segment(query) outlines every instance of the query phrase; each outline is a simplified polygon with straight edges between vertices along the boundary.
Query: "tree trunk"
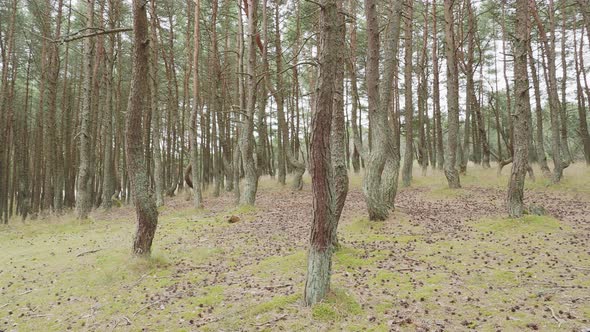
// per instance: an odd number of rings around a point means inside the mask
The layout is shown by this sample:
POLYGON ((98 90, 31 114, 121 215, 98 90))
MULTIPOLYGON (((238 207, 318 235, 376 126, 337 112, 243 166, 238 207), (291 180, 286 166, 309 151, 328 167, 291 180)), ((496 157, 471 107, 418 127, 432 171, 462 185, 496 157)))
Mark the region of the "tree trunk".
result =
POLYGON ((547 81, 551 124, 552 148, 552 157, 554 164, 554 170, 552 179, 553 183, 558 183, 561 179, 563 175, 563 170, 569 165, 562 158, 562 146, 560 128, 560 117, 561 107, 557 91, 556 67, 555 62, 555 28, 553 8, 553 0, 550 0, 550 8, 549 8, 551 40, 548 39, 547 35, 538 15, 537 9, 533 5, 533 15, 538 27, 540 38, 544 47, 547 64, 548 77, 547 81))
POLYGON ((529 86, 527 68, 527 58, 529 38, 530 37, 529 22, 528 0, 517 0, 516 5, 516 19, 515 24, 516 38, 514 42, 514 67, 516 108, 513 114, 514 133, 512 170, 510 180, 508 187, 507 206, 509 217, 522 217, 524 208, 523 204, 525 179, 528 166, 529 126, 529 120, 527 108, 529 104, 529 96, 528 92, 529 86))
POLYGON ((380 51, 379 34, 379 27, 376 4, 375 0, 365 0, 365 9, 367 20, 368 55, 367 64, 367 90, 369 105, 369 143, 368 150, 360 144, 360 135, 355 134, 355 141, 366 163, 366 169, 363 181, 363 190, 370 220, 385 220, 389 214, 389 210, 394 209, 394 202, 397 190, 399 171, 399 154, 398 145, 392 132, 388 116, 392 100, 395 70, 398 64, 397 55, 400 28, 401 0, 394 2, 386 41, 383 94, 381 98, 379 78, 379 55, 380 51))
POLYGON ((159 88, 158 65, 158 58, 159 48, 157 32, 158 30, 156 4, 155 0, 150 0, 151 6, 150 5, 151 13, 150 17, 151 25, 150 47, 151 55, 151 66, 149 67, 151 72, 150 89, 151 94, 150 103, 150 110, 152 114, 151 122, 152 130, 152 145, 154 164, 153 177, 155 185, 155 198, 157 206, 164 206, 164 184, 162 158, 161 145, 160 140, 161 135, 160 126, 161 116, 159 108, 159 88))
POLYGON ((316 105, 312 120, 310 151, 310 171, 312 179, 313 205, 313 219, 308 256, 308 265, 304 296, 305 303, 309 306, 321 301, 329 293, 334 242, 341 210, 345 200, 348 186, 344 146, 344 112, 342 102, 338 102, 337 92, 342 92, 343 72, 341 67, 343 59, 341 48, 345 41, 345 26, 341 0, 323 0, 320 17, 320 40, 319 53, 320 67, 317 88, 316 105))
POLYGON ((444 0, 445 32, 446 48, 447 70, 447 85, 448 131, 448 136, 445 160, 445 175, 448 182, 449 188, 461 188, 459 174, 456 168, 456 162, 459 122, 459 90, 458 69, 456 60, 455 37, 454 26, 453 0, 444 0))
POLYGON ((561 96, 560 121, 561 126, 560 130, 562 146, 564 157, 567 161, 568 164, 573 162, 573 157, 570 152, 568 140, 568 115, 566 95, 567 76, 566 45, 566 0, 561 0, 561 5, 560 12, 562 18, 561 41, 561 65, 562 69, 561 86, 561 96))
POLYGON ((587 165, 590 165, 590 136, 588 130, 586 104, 583 88, 581 82, 580 77, 583 77, 586 85, 586 91, 588 95, 588 102, 590 105, 590 90, 588 90, 584 65, 583 39, 581 37, 579 49, 576 47, 577 43, 577 38, 576 29, 574 29, 574 54, 576 70, 576 79, 578 103, 579 133, 583 146, 585 160, 587 165))
POLYGON ((143 128, 142 119, 147 105, 146 101, 148 86, 149 56, 149 48, 148 23, 145 3, 140 0, 133 0, 132 4, 134 33, 133 38, 134 49, 133 54, 133 66, 126 123, 126 141, 127 167, 130 178, 137 219, 137 228, 133 245, 133 253, 142 256, 149 256, 158 221, 158 212, 150 188, 146 162, 144 155, 145 148, 142 139, 143 128))
POLYGON ((248 40, 247 74, 246 80, 247 84, 246 93, 245 117, 241 126, 239 140, 239 145, 244 169, 245 181, 243 194, 240 203, 244 205, 254 205, 256 197, 258 182, 258 174, 253 155, 254 151, 253 146, 254 138, 253 134, 257 87, 256 66, 256 46, 257 48, 256 38, 257 34, 256 29, 257 22, 256 17, 257 4, 258 0, 248 0, 248 5, 246 13, 248 18, 248 40))
MULTIPOLYGON (((86 219, 92 206, 91 197, 91 193, 89 189, 90 175, 90 143, 91 109, 92 85, 93 79, 92 75, 93 71, 93 38, 85 38, 84 43, 84 56, 83 67, 84 73, 82 102, 80 118, 80 130, 78 135, 79 143, 79 165, 77 182, 76 213, 78 219, 86 219)), ((94 28, 94 4, 95 0, 87 0, 87 13, 88 19, 87 28, 94 28)))
POLYGON ((404 52, 405 56, 404 61, 404 87, 405 109, 405 122, 406 136, 404 158, 402 173, 402 182, 404 187, 410 186, 412 178, 412 172, 414 156, 413 141, 413 115, 414 111, 413 107, 412 84, 413 84, 412 79, 413 72, 412 59, 413 54, 412 45, 413 41, 412 37, 413 27, 413 0, 407 0, 404 6, 406 9, 404 16, 405 21, 404 28, 404 52))
POLYGON ((190 121, 191 160, 192 167, 193 195, 193 207, 199 209, 203 207, 203 201, 201 191, 201 184, 199 171, 198 138, 198 126, 197 122, 199 115, 199 79, 198 75, 199 71, 200 31, 200 21, 199 17, 200 13, 200 0, 196 0, 195 3, 194 26, 194 48, 193 61, 194 65, 193 94, 193 108, 190 121))
MULTIPOLYGON (((349 24, 350 28, 350 44, 349 57, 346 62, 350 79, 351 111, 351 125, 353 142, 352 163, 354 173, 359 173, 361 166, 360 154, 359 150, 361 148, 357 145, 362 145, 361 136, 359 129, 360 126, 359 121, 360 120, 359 113, 359 99, 357 82, 356 65, 357 39, 357 24, 355 19, 349 24), (358 137, 358 144, 357 143, 356 137, 358 137)), ((357 8, 356 2, 353 0, 349 0, 348 11, 352 13, 356 12, 357 8)))
POLYGON ((539 81, 535 65, 532 54, 532 49, 529 41, 528 49, 529 65, 533 82, 534 93, 535 97, 535 101, 536 129, 537 161, 543 173, 546 177, 551 177, 551 172, 548 166, 544 146, 543 121, 543 113, 541 101, 539 81))
POLYGON ((436 142, 435 142, 437 153, 437 163, 439 170, 443 170, 444 164, 444 146, 443 141, 442 120, 440 106, 439 70, 438 55, 438 45, 437 14, 437 7, 436 0, 433 0, 432 16, 433 26, 432 33, 433 43, 432 50, 433 72, 433 105, 435 122, 436 142))
MULTIPOLYGON (((115 181, 113 171, 113 96, 114 86, 113 81, 115 46, 115 37, 111 37, 109 45, 109 50, 107 58, 107 70, 105 71, 106 95, 105 99, 106 103, 106 113, 104 117, 103 132, 103 138, 104 142, 103 146, 104 150, 103 171, 103 178, 102 207, 108 210, 112 207, 112 197, 115 191, 114 187, 115 181)), ((114 29, 117 18, 113 8, 110 8, 109 16, 111 17, 109 29, 114 29)))

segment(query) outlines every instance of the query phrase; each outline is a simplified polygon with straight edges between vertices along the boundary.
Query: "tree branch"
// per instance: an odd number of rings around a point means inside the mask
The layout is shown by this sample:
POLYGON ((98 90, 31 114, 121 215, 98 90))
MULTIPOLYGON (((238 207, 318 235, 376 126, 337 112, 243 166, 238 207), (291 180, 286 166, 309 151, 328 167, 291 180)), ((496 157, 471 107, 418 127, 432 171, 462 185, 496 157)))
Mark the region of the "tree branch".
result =
POLYGON ((118 33, 127 32, 134 30, 131 28, 118 28, 109 30, 105 30, 97 28, 92 30, 99 30, 93 33, 85 34, 79 34, 82 32, 89 29, 84 29, 77 32, 68 36, 64 36, 62 39, 53 40, 53 42, 62 44, 65 43, 78 40, 80 39, 93 37, 102 35, 118 33))

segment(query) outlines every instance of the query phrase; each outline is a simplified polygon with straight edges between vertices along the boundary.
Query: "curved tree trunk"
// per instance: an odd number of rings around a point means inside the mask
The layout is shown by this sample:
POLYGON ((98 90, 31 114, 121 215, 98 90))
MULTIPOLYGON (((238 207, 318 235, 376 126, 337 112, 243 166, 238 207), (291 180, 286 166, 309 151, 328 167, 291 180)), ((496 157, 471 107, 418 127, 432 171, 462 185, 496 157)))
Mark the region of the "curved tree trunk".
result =
POLYGON ((330 289, 330 282, 334 245, 339 218, 346 197, 348 185, 345 155, 345 141, 344 112, 342 100, 343 69, 342 65, 343 57, 341 47, 344 43, 345 31, 344 16, 340 13, 342 9, 342 0, 324 0, 322 4, 320 23, 321 34, 319 52, 320 68, 317 89, 316 107, 312 119, 312 129, 310 147, 310 171, 312 178, 313 204, 313 219, 308 256, 308 264, 304 295, 305 305, 312 305, 324 299, 330 289))
POLYGON ((133 23, 134 31, 133 40, 134 44, 133 59, 133 68, 126 123, 126 137, 127 167, 130 178, 137 219, 137 230, 134 238, 133 249, 134 254, 143 256, 150 255, 151 247, 157 226, 158 216, 157 208, 150 189, 148 172, 144 153, 145 149, 142 139, 142 121, 143 113, 146 108, 146 98, 148 83, 149 44, 147 42, 148 38, 148 23, 145 3, 140 0, 133 0, 133 23))

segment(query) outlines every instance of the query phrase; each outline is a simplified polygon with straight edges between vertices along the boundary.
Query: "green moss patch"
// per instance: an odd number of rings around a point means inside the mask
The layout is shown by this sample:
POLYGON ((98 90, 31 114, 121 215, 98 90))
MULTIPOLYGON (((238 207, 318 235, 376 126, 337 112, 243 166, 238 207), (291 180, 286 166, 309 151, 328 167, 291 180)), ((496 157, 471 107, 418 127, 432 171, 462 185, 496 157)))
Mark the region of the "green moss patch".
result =
POLYGON ((474 224, 474 227, 480 231, 506 234, 513 233, 547 233, 556 232, 570 228, 567 226, 561 225, 557 219, 547 216, 526 215, 518 219, 512 219, 508 218, 504 219, 487 219, 474 224))
POLYGON ((336 288, 331 290, 331 291, 323 302, 317 304, 312 307, 312 317, 316 320, 327 322, 330 321, 337 321, 343 318, 351 316, 358 316, 363 314, 363 310, 359 303, 355 300, 353 296, 341 289, 336 288))

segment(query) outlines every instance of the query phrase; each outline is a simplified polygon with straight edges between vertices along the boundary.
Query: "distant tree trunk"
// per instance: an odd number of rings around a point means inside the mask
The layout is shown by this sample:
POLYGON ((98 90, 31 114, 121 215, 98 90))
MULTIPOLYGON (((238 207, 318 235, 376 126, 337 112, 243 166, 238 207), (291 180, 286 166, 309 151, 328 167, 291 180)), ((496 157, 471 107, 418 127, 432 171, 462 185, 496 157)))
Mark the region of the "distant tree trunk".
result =
MULTIPOLYGON (((256 167, 259 176, 266 174, 270 174, 270 170, 268 166, 268 161, 269 157, 267 144, 268 130, 266 123, 266 111, 268 100, 268 92, 270 85, 268 81, 269 68, 268 63, 268 11, 269 7, 267 4, 268 0, 262 0, 262 25, 261 30, 262 36, 260 41, 263 67, 267 75, 264 76, 261 88, 257 91, 259 95, 258 100, 259 105, 256 114, 256 123, 255 127, 257 131, 257 142, 255 143, 256 167)), ((277 55, 277 61, 281 56, 277 55)))
MULTIPOLYGON (((79 164, 77 184, 76 213, 78 219, 86 219, 92 206, 90 187, 89 184, 90 180, 90 145, 91 107, 92 103, 91 99, 92 95, 93 79, 92 75, 93 71, 93 38, 85 38, 84 43, 83 67, 84 73, 82 101, 80 120, 80 131, 78 135, 79 143, 79 164)), ((95 0, 87 0, 87 13, 88 19, 87 28, 94 28, 94 4, 95 0)))
MULTIPOLYGON (((43 206, 48 210, 53 207, 54 211, 59 213, 61 209, 61 204, 62 188, 57 182, 56 154, 57 150, 57 123, 56 121, 58 88, 60 68, 60 57, 58 45, 54 44, 49 44, 49 57, 48 55, 49 64, 47 80, 47 115, 45 118, 44 152, 46 160, 45 165, 44 202, 43 206)), ((61 28, 63 0, 60 0, 57 7, 56 26, 54 39, 59 39, 61 36, 61 28)), ((49 1, 47 8, 51 8, 49 1)), ((47 13, 47 17, 50 18, 50 13, 47 13)))
POLYGON ((437 162, 439 170, 443 170, 444 162, 444 148, 443 141, 442 120, 440 106, 439 70, 438 55, 438 41, 437 18, 437 7, 436 0, 433 0, 432 16, 433 26, 432 33, 433 43, 432 50, 433 72, 433 104, 435 123, 436 140, 437 162))
POLYGON ((546 177, 551 177, 551 172, 548 166, 544 146, 543 121, 543 113, 541 101, 539 81, 535 65, 532 54, 533 54, 531 46, 529 41, 528 49, 529 65, 533 82, 533 86, 534 90, 535 100, 536 130, 536 136, 537 158, 541 170, 546 177))
POLYGON ((449 188, 461 188, 459 174, 456 168, 457 147, 459 126, 459 86, 458 69, 456 60, 455 39, 454 25, 453 0, 444 0, 445 32, 446 48, 447 70, 447 81, 448 91, 447 95, 448 121, 448 137, 445 161, 445 175, 448 181, 449 188))
POLYGON ((419 138, 418 151, 418 161, 421 167, 423 176, 426 176, 427 168, 429 161, 429 151, 428 147, 429 139, 429 122, 427 110, 427 100, 428 96, 426 67, 427 57, 428 35, 428 22, 427 18, 428 6, 427 2, 424 9, 424 24, 422 36, 423 41, 419 64, 418 101, 418 134, 419 138))
MULTIPOLYGON (((277 166, 278 182, 282 185, 286 185, 287 159, 286 155, 288 151, 288 128, 285 117, 284 102, 284 98, 282 92, 282 53, 280 41, 279 22, 275 21, 276 30, 275 33, 275 46, 277 54, 275 58, 276 64, 276 90, 273 91, 277 109, 276 115, 277 119, 277 166)), ((277 13, 278 11, 279 3, 278 0, 275 4, 277 13)), ((269 79, 267 83, 270 87, 271 83, 269 79)), ((266 77, 270 78, 270 71, 266 77)))
POLYGON ((386 219, 393 208, 397 190, 399 171, 400 154, 398 148, 399 144, 393 134, 388 115, 392 101, 394 82, 395 69, 398 65, 397 54, 400 29, 400 17, 402 13, 401 0, 395 1, 392 8, 389 27, 386 36, 386 49, 384 53, 384 74, 383 94, 380 93, 379 62, 380 45, 379 40, 379 27, 376 4, 374 0, 365 0, 365 7, 367 25, 368 53, 366 75, 369 112, 369 143, 368 148, 363 146, 360 139, 360 133, 354 132, 354 140, 366 163, 365 174, 363 178, 363 191, 370 220, 377 221, 386 219))
POLYGON ((30 211, 31 201, 30 203, 29 170, 29 138, 27 117, 29 112, 30 80, 30 73, 32 58, 29 52, 27 62, 26 79, 25 95, 24 102, 25 104, 23 112, 17 112, 16 118, 20 128, 18 129, 20 144, 20 148, 15 150, 15 163, 19 166, 17 167, 18 173, 18 185, 17 190, 18 194, 17 199, 18 210, 24 223, 30 211))
MULTIPOLYGON (((350 78, 351 110, 351 125, 353 142, 352 163, 354 173, 360 173, 361 162, 360 157, 359 148, 355 142, 355 137, 359 137, 359 144, 363 144, 360 141, 361 135, 359 131, 359 101, 357 81, 356 68, 357 36, 357 24, 355 19, 349 24, 350 28, 350 44, 349 57, 346 62, 350 78)), ((356 1, 353 0, 349 0, 348 11, 352 13, 356 12, 357 8, 356 1)))
POLYGON ((412 88, 413 82, 412 78, 413 72, 412 63, 413 51, 412 47, 413 41, 412 35, 413 29, 413 0, 407 0, 404 6, 406 9, 404 16, 405 20, 404 29, 404 87, 405 109, 405 118, 406 140, 403 166, 402 173, 402 182, 405 187, 410 186, 412 178, 412 172, 414 156, 413 141, 413 112, 414 114, 413 103, 412 88))
MULTIPOLYGON (((235 143, 232 157, 234 188, 234 197, 236 205, 240 204, 241 196, 240 180, 241 172, 241 154, 239 142, 241 136, 240 132, 242 127, 239 123, 243 121, 244 116, 241 114, 246 107, 245 89, 244 82, 244 75, 238 74, 236 81, 237 88, 236 103, 240 112, 234 112, 234 120, 238 125, 235 126, 235 143)), ((244 73, 244 54, 245 50, 244 33, 244 28, 243 15, 238 15, 238 32, 237 37, 238 51, 236 65, 236 73, 244 73)))
POLYGON ((245 180, 244 191, 241 200, 241 204, 248 205, 254 205, 256 197, 258 182, 258 175, 253 155, 254 151, 253 147, 254 139, 253 132, 256 101, 257 86, 256 67, 256 46, 257 48, 256 38, 257 34, 256 29, 257 22, 256 18, 257 4, 258 0, 247 0, 248 4, 247 10, 248 24, 248 41, 247 74, 246 80, 247 84, 246 93, 245 117, 241 126, 239 140, 239 144, 244 170, 245 180))
POLYGON ((583 21, 585 26, 588 40, 588 41, 590 45, 590 1, 588 0, 575 0, 578 5, 583 17, 583 21))
MULTIPOLYGON (((508 138, 504 137, 510 157, 513 155, 513 141, 514 131, 511 114, 513 109, 512 104, 512 98, 511 91, 510 82, 507 75, 508 69, 508 61, 507 56, 509 51, 507 45, 506 17, 506 2, 502 2, 502 18, 501 22, 502 42, 503 64, 503 74, 504 80, 506 87, 506 103, 508 130, 508 138)), ((504 160, 500 163, 501 167, 497 170, 499 175, 501 171, 503 166, 511 162, 511 160, 504 160)), ((500 110, 498 108, 498 113, 500 110)))
MULTIPOLYGON (((301 190, 303 185, 302 181, 302 177, 305 171, 305 164, 297 160, 294 153, 298 154, 299 149, 296 149, 296 152, 292 152, 289 147, 289 142, 288 125, 285 117, 284 96, 283 91, 284 89, 282 76, 283 71, 282 58, 282 50, 279 26, 279 5, 277 1, 275 8, 275 33, 276 63, 276 89, 270 87, 274 98, 276 102, 277 111, 278 133, 277 137, 278 155, 278 179, 280 184, 285 184, 286 166, 292 167, 295 173, 294 175, 292 187, 293 190, 301 190)), ((293 140, 297 140, 296 135, 292 135, 293 140)))
POLYGON ((193 94, 193 108, 190 121, 191 160, 192 168, 193 194, 193 204, 194 208, 199 209, 203 207, 203 201, 201 191, 201 184, 199 171, 198 138, 198 127, 197 120, 199 116, 199 64, 199 53, 200 49, 199 45, 200 41, 200 22, 199 18, 200 12, 200 0, 195 0, 194 27, 194 50, 193 61, 194 65, 193 94))
POLYGON ((554 170, 552 179, 553 183, 558 183, 561 179, 563 175, 563 170, 569 165, 566 161, 562 159, 562 146, 560 128, 560 117, 561 107, 557 91, 556 67, 555 60, 555 29, 553 0, 549 0, 549 8, 550 24, 551 40, 549 40, 546 33, 537 11, 536 6, 533 6, 533 16, 537 24, 541 41, 545 50, 547 61, 548 80, 547 81, 549 99, 552 140, 552 157, 554 164, 554 170))
MULTIPOLYGON (((482 164, 483 168, 490 168, 490 148, 487 135, 483 113, 480 106, 480 102, 478 102, 474 92, 472 89, 470 99, 472 103, 472 107, 474 112, 474 116, 476 119, 478 133, 477 131, 476 135, 479 135, 479 141, 481 142, 482 150, 482 164)), ((472 37, 474 40, 474 32, 472 32, 472 28, 473 30, 477 24, 477 20, 469 1, 468 9, 469 13, 469 21, 470 41, 472 37)), ((483 68, 483 64, 479 63, 480 69, 483 68)), ((472 57, 472 53, 468 52, 470 57, 472 57)))
POLYGON ((475 91, 474 71, 476 70, 474 67, 475 39, 476 27, 475 16, 472 9, 471 0, 465 2, 466 3, 468 27, 467 36, 467 62, 465 63, 464 70, 466 77, 466 92, 467 96, 464 135, 464 155, 461 161, 461 173, 465 174, 467 170, 467 164, 469 160, 470 152, 469 145, 476 142, 470 142, 471 136, 471 117, 476 118, 478 117, 479 105, 475 91))
MULTIPOLYGON (((16 18, 18 5, 16 0, 12 0, 11 7, 9 26, 7 33, 6 50, 2 44, 0 49, 2 52, 0 59, 1 64, 0 79, 0 138, 2 141, 0 148, 0 223, 8 224, 10 205, 8 199, 9 188, 10 150, 10 146, 11 132, 15 130, 12 128, 14 121, 14 102, 12 97, 14 93, 14 89, 16 78, 16 74, 17 57, 13 55, 13 49, 15 44, 16 18), (12 76, 10 80, 8 76, 12 76)), ((0 36, 0 44, 2 41, 2 36, 0 36)), ((28 88, 28 79, 27 81, 27 90, 28 88)))
POLYGON ((523 203, 525 178, 528 165, 529 125, 529 121, 527 108, 529 104, 529 96, 528 92, 529 86, 527 68, 527 54, 530 35, 529 22, 528 0, 517 0, 516 5, 516 15, 515 28, 516 38, 514 42, 514 67, 516 108, 513 115, 514 131, 514 151, 513 156, 512 171, 508 187, 507 208, 510 217, 522 217, 524 208, 523 203))
POLYGON ((146 4, 140 0, 133 0, 132 5, 134 34, 133 39, 134 48, 133 55, 133 66, 126 123, 126 141, 127 167, 130 179, 137 218, 137 228, 133 245, 133 253, 142 256, 149 256, 158 221, 158 212, 150 188, 146 162, 144 155, 145 148, 142 139, 143 128, 142 119, 147 105, 146 101, 148 86, 149 56, 149 48, 148 23, 146 11, 146 4))
MULTIPOLYGON (((106 109, 106 113, 104 117, 103 130, 104 149, 103 172, 103 176, 102 207, 108 210, 112 207, 112 197, 115 191, 114 185, 115 183, 113 168, 113 129, 114 77, 113 79, 115 60, 115 36, 111 36, 109 46, 107 61, 107 70, 105 71, 106 109)), ((115 9, 110 7, 109 10, 110 24, 109 29, 115 29, 118 18, 115 9)))
POLYGON ((151 57, 150 73, 151 71, 150 90, 151 94, 150 99, 150 105, 152 116, 151 120, 152 132, 152 145, 154 164, 153 177, 155 185, 155 195, 156 205, 160 206, 164 205, 164 184, 162 159, 162 155, 160 143, 161 132, 160 127, 161 114, 159 108, 159 100, 158 53, 160 52, 157 33, 158 29, 156 5, 155 0, 150 0, 151 6, 150 5, 151 13, 150 17, 151 25, 150 47, 151 57))
POLYGON ((590 165, 590 136, 588 130, 586 104, 583 88, 581 82, 580 77, 583 77, 586 85, 586 91, 588 95, 588 102, 590 107, 590 90, 588 90, 584 65, 583 39, 581 37, 579 49, 576 47, 577 43, 577 38, 576 29, 574 29, 574 53, 576 72, 576 81, 578 102, 579 134, 583 145, 585 161, 587 165, 590 165))
POLYGON ((341 49, 345 41, 345 26, 341 0, 323 0, 320 17, 320 37, 319 58, 320 68, 318 80, 315 112, 313 114, 310 153, 310 171, 312 178, 313 206, 313 219, 308 257, 308 265, 304 296, 305 303, 309 306, 321 301, 330 290, 330 280, 335 237, 341 210, 347 194, 348 182, 346 173, 344 119, 343 104, 338 101, 337 93, 342 91, 343 69, 342 65, 343 57, 341 49))
POLYGON ((560 131, 563 152, 568 164, 573 162, 573 157, 570 152, 568 140, 568 115, 566 95, 567 77, 567 61, 566 36, 567 38, 566 29, 566 0, 561 0, 561 5, 560 12, 562 20, 561 39, 561 65, 562 69, 561 86, 561 97, 560 122, 561 126, 560 131))

